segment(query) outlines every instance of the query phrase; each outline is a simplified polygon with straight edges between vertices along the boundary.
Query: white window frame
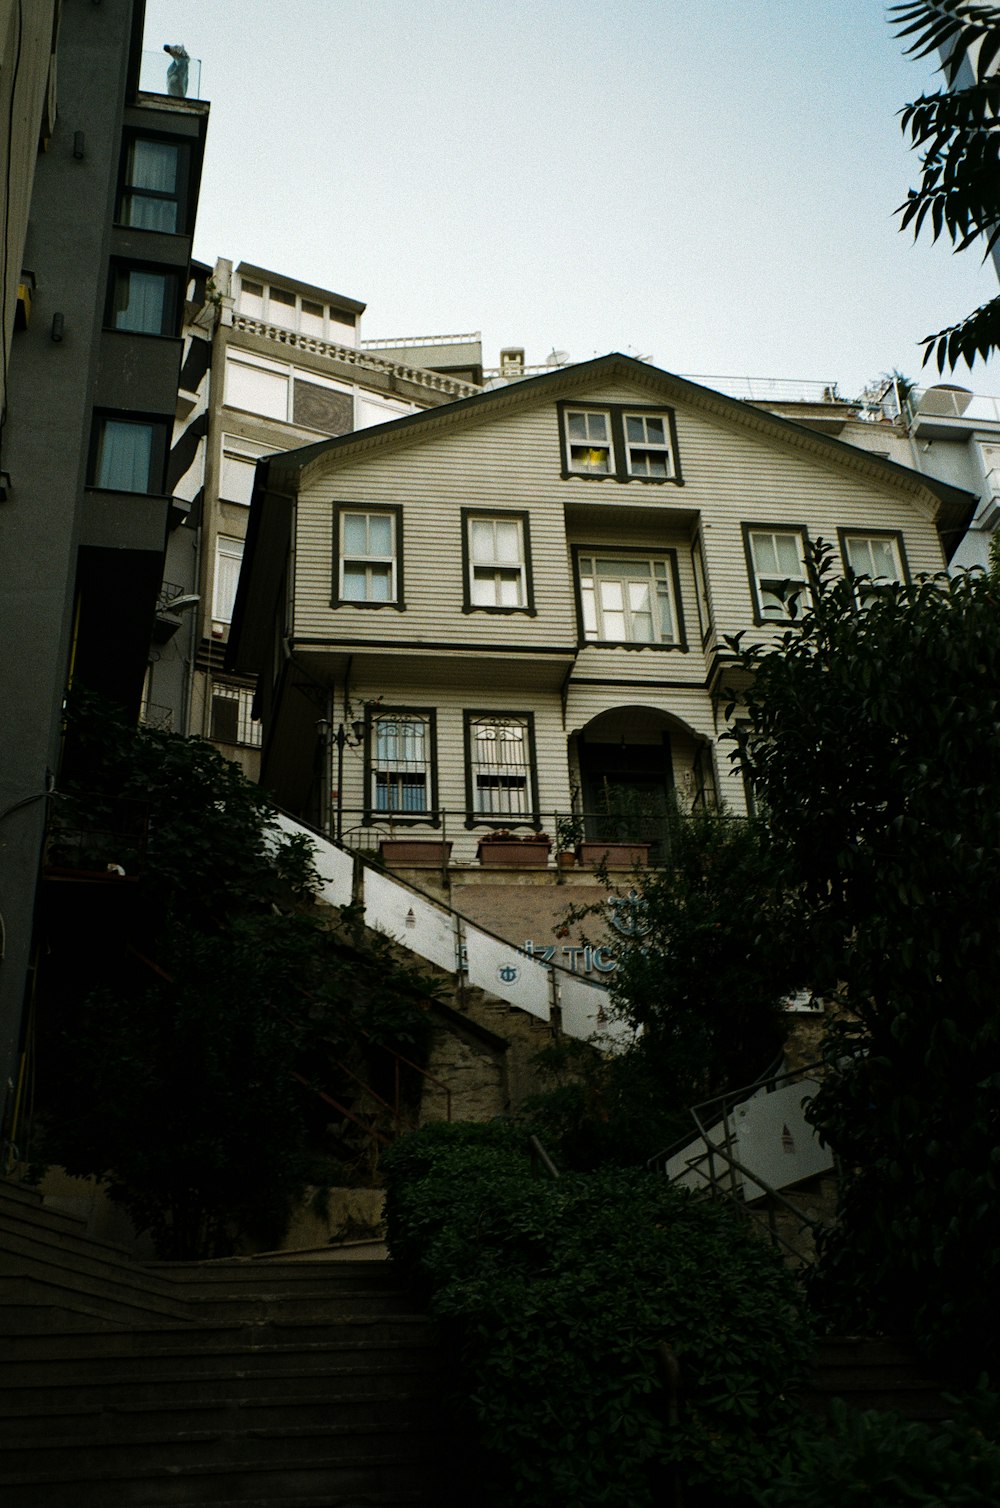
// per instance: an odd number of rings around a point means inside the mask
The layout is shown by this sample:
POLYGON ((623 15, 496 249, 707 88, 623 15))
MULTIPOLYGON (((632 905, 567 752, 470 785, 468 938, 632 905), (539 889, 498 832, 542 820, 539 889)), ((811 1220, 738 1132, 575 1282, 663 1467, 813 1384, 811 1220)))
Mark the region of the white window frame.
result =
POLYGON ((583 638, 586 642, 616 644, 677 645, 680 641, 678 606, 676 600, 676 562, 671 554, 648 555, 638 552, 602 551, 588 548, 579 550, 576 557, 580 596, 583 638), (600 587, 601 581, 617 584, 621 589, 621 606, 613 607, 603 602, 600 587), (648 615, 631 601, 630 585, 642 585, 648 592, 648 615), (634 630, 639 616, 649 616, 652 637, 640 636, 634 630), (613 614, 622 616, 623 633, 611 632, 608 618, 613 614), (617 574, 613 568, 646 566, 646 576, 624 571, 617 574))
POLYGON ((358 317, 340 309, 335 310, 328 300, 299 293, 283 285, 272 285, 265 281, 240 275, 236 309, 246 317, 299 333, 306 337, 355 348, 358 342, 358 317))
POLYGON ((670 420, 667 413, 630 412, 626 408, 622 415, 626 468, 629 477, 642 477, 660 481, 673 479, 674 474, 674 462, 670 420), (639 469, 638 460, 640 456, 645 457, 662 456, 664 460, 664 473, 639 469), (648 427, 650 422, 659 423, 665 437, 662 441, 648 439, 648 427), (629 424, 642 425, 643 438, 632 439, 629 434, 629 424))
POLYGON ((807 538, 805 529, 799 526, 767 525, 747 525, 745 534, 747 554, 754 592, 755 616, 760 623, 793 623, 799 620, 810 605, 812 598, 806 553, 807 538), (777 543, 779 539, 795 543, 797 570, 783 569, 777 543), (762 564, 757 551, 757 541, 774 553, 774 564, 766 560, 762 564))
POLYGON ((469 610, 489 610, 520 611, 529 607, 529 579, 526 541, 527 517, 522 513, 503 513, 488 514, 470 510, 465 516, 467 563, 467 606, 469 610), (497 525, 515 530, 517 535, 517 553, 514 559, 503 559, 497 547, 497 525), (477 530, 490 529, 494 546, 487 553, 477 555, 475 542, 477 530), (514 585, 517 601, 503 601, 505 586, 514 585))
POLYGON ((337 603, 351 605, 397 605, 399 598, 399 563, 401 516, 397 510, 345 505, 338 509, 338 554, 337 603), (345 545, 345 527, 347 519, 362 517, 365 521, 366 544, 370 543, 370 523, 373 518, 389 521, 391 530, 391 548, 389 554, 367 549, 364 553, 348 552, 345 545), (348 566, 363 567, 365 579, 365 596, 348 596, 345 591, 345 573, 348 566), (388 579, 388 593, 384 596, 374 594, 371 589, 380 574, 388 579))
POLYGON ((385 815, 402 818, 427 817, 431 811, 433 721, 429 713, 406 710, 381 709, 371 717, 370 732, 371 764, 370 773, 370 809, 373 817, 385 815), (411 804, 407 796, 420 798, 411 804))
POLYGON ((242 351, 227 351, 226 356, 226 376, 224 394, 224 402, 227 407, 288 423, 291 416, 293 370, 289 364, 266 360, 242 351), (235 400, 234 388, 243 372, 259 378, 265 376, 281 380, 284 387, 284 408, 276 401, 270 407, 257 403, 248 404, 235 400))
POLYGON ((534 805, 533 780, 534 776, 532 723, 529 715, 513 713, 468 714, 469 789, 472 818, 478 822, 501 822, 513 818, 523 822, 532 820, 534 805))
POLYGON ((213 592, 213 609, 212 613, 213 631, 231 625, 244 551, 244 540, 230 536, 218 535, 216 539, 215 570, 213 592))
POLYGON ((222 452, 219 479, 219 495, 221 500, 246 507, 250 506, 256 464, 259 459, 274 453, 274 448, 224 432, 222 436, 222 452), (241 485, 235 485, 233 477, 239 477, 241 485), (249 477, 242 474, 245 468, 249 468, 249 477), (245 488, 249 479, 249 493, 245 488))
POLYGON ((839 532, 844 571, 856 580, 855 593, 860 604, 865 607, 874 599, 880 589, 888 585, 902 584, 907 580, 900 535, 896 532, 853 530, 844 529, 839 532), (892 554, 892 574, 877 570, 872 546, 885 548, 892 554), (852 546, 864 545, 868 558, 864 569, 859 569, 851 557, 852 546))
POLYGON ((616 462, 611 413, 607 408, 583 407, 565 408, 563 415, 565 449, 567 468, 571 473, 589 476, 615 476, 616 462), (584 437, 571 435, 572 421, 582 419, 587 433, 584 437), (592 420, 601 420, 606 438, 590 434, 592 420), (602 450, 606 456, 606 464, 600 466, 594 457, 602 450), (590 459, 585 459, 584 452, 588 453, 590 459))

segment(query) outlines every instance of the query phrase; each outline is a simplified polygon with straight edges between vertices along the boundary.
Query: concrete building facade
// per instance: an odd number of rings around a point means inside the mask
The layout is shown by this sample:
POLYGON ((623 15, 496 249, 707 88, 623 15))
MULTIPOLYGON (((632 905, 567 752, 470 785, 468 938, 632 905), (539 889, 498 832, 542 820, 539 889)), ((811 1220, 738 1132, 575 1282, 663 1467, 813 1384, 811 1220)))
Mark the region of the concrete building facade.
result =
POLYGON ((12 68, 0 72, 15 125, 5 192, 12 207, 4 251, 4 408, 0 463, 4 474, 0 518, 0 675, 7 714, 0 732, 0 904, 6 946, 0 973, 0 1071, 7 1126, 17 1089, 20 1027, 30 980, 32 925, 48 797, 60 766, 64 697, 71 683, 109 696, 132 717, 138 714, 167 542, 181 515, 167 489, 166 465, 176 401, 183 308, 208 112, 206 103, 144 90, 142 0, 108 0, 98 5, 0 5, 0 44, 12 68))

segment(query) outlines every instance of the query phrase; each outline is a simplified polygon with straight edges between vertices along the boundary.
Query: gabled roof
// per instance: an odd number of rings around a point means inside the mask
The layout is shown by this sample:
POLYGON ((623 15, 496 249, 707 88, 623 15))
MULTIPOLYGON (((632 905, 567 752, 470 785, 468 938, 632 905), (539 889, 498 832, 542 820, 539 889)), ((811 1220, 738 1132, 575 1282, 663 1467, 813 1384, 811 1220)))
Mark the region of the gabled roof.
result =
POLYGON ((803 452, 816 459, 933 502, 935 520, 949 559, 967 528, 978 501, 975 495, 818 431, 620 353, 561 368, 382 424, 304 446, 269 458, 267 468, 268 483, 281 489, 303 485, 306 473, 324 470, 324 464, 358 459, 371 452, 403 449, 441 434, 543 404, 555 396, 573 395, 613 381, 626 381, 646 388, 658 401, 684 403, 757 435, 803 452))

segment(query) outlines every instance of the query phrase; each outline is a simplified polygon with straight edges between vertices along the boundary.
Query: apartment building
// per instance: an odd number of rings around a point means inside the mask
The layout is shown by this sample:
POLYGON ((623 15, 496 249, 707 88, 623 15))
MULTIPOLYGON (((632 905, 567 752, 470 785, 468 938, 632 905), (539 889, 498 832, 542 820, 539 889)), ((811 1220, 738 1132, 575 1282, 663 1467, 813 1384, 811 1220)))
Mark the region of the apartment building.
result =
POLYGON ((185 523, 171 539, 157 621, 159 636, 147 681, 144 714, 146 720, 207 737, 255 779, 259 769, 260 724, 252 717, 253 684, 224 670, 223 661, 242 558, 256 465, 259 459, 325 438, 374 426, 476 393, 483 378, 479 334, 362 341, 363 301, 248 263, 219 259, 213 267, 196 266, 189 290, 180 391, 169 466, 171 491, 189 507, 185 523))
POLYGON ((53 5, 35 4, 0 3, 0 106, 12 128, 6 157, 3 298, 4 382, 0 460, 0 669, 6 712, 0 732, 0 910, 4 932, 4 965, 0 973, 0 1084, 10 1092, 18 1077, 18 1041, 26 990, 48 795, 61 765, 63 697, 72 681, 112 698, 132 717, 139 708, 168 538, 183 516, 168 491, 166 465, 176 402, 183 308, 209 106, 197 99, 198 61, 189 59, 187 95, 167 91, 165 54, 144 55, 142 0, 53 5))

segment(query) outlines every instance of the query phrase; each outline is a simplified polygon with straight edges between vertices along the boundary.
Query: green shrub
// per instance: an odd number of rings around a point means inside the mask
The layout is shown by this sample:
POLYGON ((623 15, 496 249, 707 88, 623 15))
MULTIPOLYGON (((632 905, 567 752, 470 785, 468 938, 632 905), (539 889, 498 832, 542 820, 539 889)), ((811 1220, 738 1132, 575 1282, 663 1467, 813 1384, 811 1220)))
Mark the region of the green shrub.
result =
POLYGON ((907 1420, 895 1413, 853 1412, 840 1403, 834 1405, 828 1435, 799 1438, 775 1481, 757 1495, 762 1508, 995 1508, 1000 1499, 1000 1397, 981 1386, 980 1391, 959 1403, 954 1418, 936 1426, 907 1420))
POLYGON ((726 1211, 673 1188, 658 1176, 630 1169, 565 1175, 556 1182, 533 1178, 522 1135, 503 1127, 438 1126, 404 1140, 387 1156, 389 1243, 393 1258, 430 1290, 432 1309, 454 1341, 460 1369, 458 1386, 497 1469, 502 1495, 530 1508, 560 1505, 642 1508, 660 1499, 671 1467, 682 1469, 689 1505, 740 1504, 787 1444, 791 1413, 787 1395, 808 1350, 808 1336, 795 1308, 791 1283, 768 1249, 726 1211), (680 1422, 671 1429, 657 1347, 667 1341, 681 1366, 680 1422))

